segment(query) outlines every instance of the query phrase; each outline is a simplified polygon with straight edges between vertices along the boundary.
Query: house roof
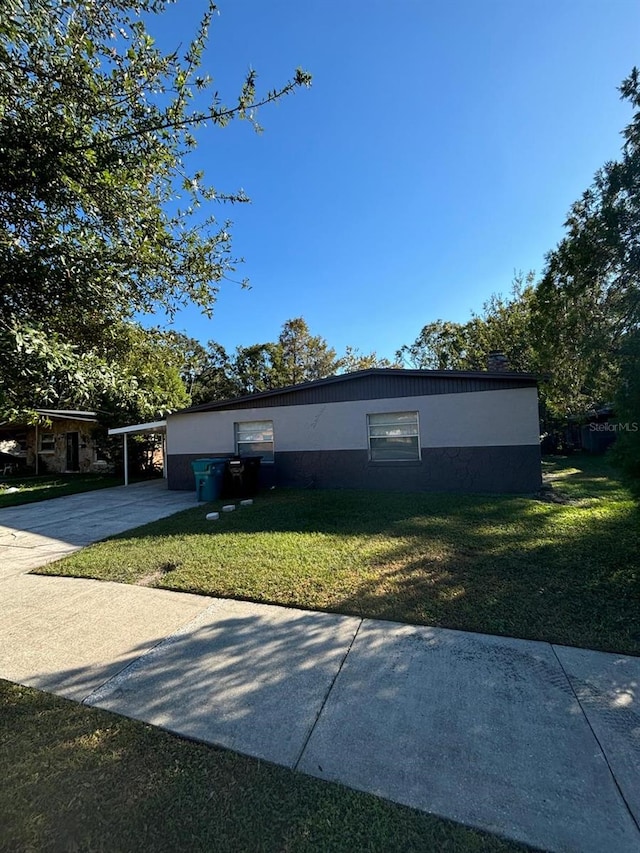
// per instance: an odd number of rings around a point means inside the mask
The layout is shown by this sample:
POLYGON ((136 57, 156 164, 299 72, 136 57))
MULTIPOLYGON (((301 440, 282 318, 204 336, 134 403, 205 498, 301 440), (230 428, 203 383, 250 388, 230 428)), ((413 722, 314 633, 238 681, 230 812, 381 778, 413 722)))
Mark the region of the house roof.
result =
MULTIPOLYGON (((96 423, 98 419, 98 413, 93 411, 50 409, 38 408, 33 410, 39 415, 49 420, 62 419, 81 421, 89 423, 96 423)), ((0 423, 0 427, 14 429, 19 427, 22 428, 34 426, 34 424, 21 421, 9 421, 0 423)))
POLYGON ((34 410, 44 417, 51 419, 67 419, 84 421, 89 422, 95 422, 98 417, 98 413, 93 411, 47 409, 38 408, 34 410))
POLYGON ((528 387, 537 387, 536 375, 512 372, 412 370, 397 368, 372 368, 364 370, 220 401, 214 401, 180 410, 173 415, 221 410, 309 404, 436 394, 494 390, 528 387))

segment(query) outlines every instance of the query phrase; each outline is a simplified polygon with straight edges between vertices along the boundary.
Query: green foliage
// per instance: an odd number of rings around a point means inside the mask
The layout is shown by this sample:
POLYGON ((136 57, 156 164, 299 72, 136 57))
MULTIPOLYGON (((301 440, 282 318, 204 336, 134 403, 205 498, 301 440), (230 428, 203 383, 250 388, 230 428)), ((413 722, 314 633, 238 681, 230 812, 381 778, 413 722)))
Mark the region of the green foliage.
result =
POLYGON ((615 419, 620 426, 613 449, 613 458, 636 483, 640 483, 640 331, 626 337, 621 349, 620 372, 622 379, 617 390, 614 400, 615 419))
POLYGON ((344 374, 348 373, 377 368, 398 368, 402 366, 397 359, 393 362, 383 357, 379 357, 375 350, 368 353, 361 353, 358 348, 347 346, 344 355, 338 358, 339 372, 344 374))
POLYGON ((325 377, 336 373, 344 361, 337 359, 334 349, 329 347, 325 339, 311 334, 304 318, 295 318, 284 323, 277 341, 237 347, 231 356, 216 342, 210 341, 206 349, 185 335, 173 337, 184 352, 182 375, 188 386, 193 404, 251 394, 325 377))
POLYGON ((637 68, 621 86, 622 95, 636 109, 631 123, 624 131, 625 142, 620 160, 608 163, 596 173, 592 184, 572 207, 566 222, 566 235, 555 250, 549 254, 544 278, 539 287, 539 298, 547 301, 540 311, 548 333, 544 344, 552 349, 558 331, 565 334, 561 346, 570 346, 572 355, 583 363, 585 377, 595 383, 604 374, 614 372, 612 387, 617 386, 616 373, 626 337, 640 328, 640 96, 637 68))
POLYGON ((233 386, 237 395, 256 393, 288 384, 280 375, 279 370, 280 360, 280 349, 278 343, 269 342, 262 344, 256 344, 245 347, 237 347, 230 368, 230 375, 233 386))
POLYGON ((425 325, 417 338, 412 344, 403 346, 395 353, 398 360, 416 369, 453 370, 485 370, 487 366, 487 356, 494 349, 506 354, 510 369, 522 372, 535 372, 538 361, 531 337, 531 308, 534 295, 533 273, 524 276, 521 272, 514 279, 509 299, 495 293, 484 303, 482 315, 474 315, 464 324, 440 320, 425 325))
POLYGON ((73 0, 6 0, 0 8, 0 150, 3 162, 0 179, 0 411, 4 417, 41 405, 55 405, 70 392, 78 405, 103 393, 117 394, 120 365, 112 358, 117 333, 132 316, 161 308, 170 314, 192 302, 209 314, 222 279, 234 269, 229 224, 199 210, 216 202, 242 203, 248 200, 242 191, 220 192, 206 183, 203 173, 188 172, 188 154, 195 146, 194 128, 207 125, 222 127, 234 119, 247 119, 257 130, 256 109, 310 83, 309 75, 299 69, 286 85, 257 101, 255 71, 249 73, 234 106, 224 106, 201 67, 214 5, 210 4, 184 54, 161 52, 155 45, 144 22, 163 12, 169 0, 116 0, 99 4, 73 0), (59 386, 67 380, 69 387, 63 394, 59 386))
MULTIPOLYGON (((542 367, 553 375, 556 410, 569 414, 579 414, 615 400, 617 419, 629 423, 640 422, 640 394, 638 390, 640 310, 640 73, 635 67, 620 88, 623 99, 628 100, 634 111, 631 122, 623 132, 624 142, 620 159, 606 164, 597 172, 591 185, 569 211, 564 238, 548 256, 545 272, 536 293, 535 324, 542 367)), ((640 476, 640 443, 633 432, 619 432, 617 456, 629 474, 640 476)))
POLYGON ((324 338, 311 335, 307 323, 301 316, 284 323, 278 341, 278 351, 276 357, 276 371, 278 375, 278 383, 282 385, 292 385, 323 378, 336 373, 338 366, 338 362, 335 350, 329 347, 324 338))
POLYGON ((458 369, 469 369, 467 325, 439 319, 425 325, 416 339, 411 345, 404 345, 397 351, 396 358, 414 369, 430 369, 435 370, 458 369))
POLYGON ((120 323, 115 336, 113 355, 117 364, 119 382, 96 396, 99 410, 104 413, 103 417, 110 427, 148 421, 189 405, 190 399, 181 376, 182 362, 170 337, 158 329, 145 330, 135 323, 120 323))

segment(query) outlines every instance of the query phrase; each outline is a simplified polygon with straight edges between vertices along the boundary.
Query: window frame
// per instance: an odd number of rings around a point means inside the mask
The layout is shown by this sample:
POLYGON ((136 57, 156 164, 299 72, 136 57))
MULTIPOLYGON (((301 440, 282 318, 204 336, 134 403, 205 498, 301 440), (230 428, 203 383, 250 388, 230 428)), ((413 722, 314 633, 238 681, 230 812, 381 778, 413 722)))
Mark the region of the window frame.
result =
POLYGON ((245 456, 246 458, 262 456, 261 464, 273 464, 275 460, 274 425, 272 419, 267 419, 263 420, 245 421, 234 422, 234 450, 236 455, 241 456, 245 456), (270 424, 271 432, 271 438, 260 442, 242 440, 239 436, 240 428, 255 425, 263 425, 270 424), (256 452, 249 454, 243 454, 241 449, 242 445, 249 444, 258 444, 256 443, 267 444, 271 444, 271 458, 265 458, 264 453, 256 452))
POLYGON ((54 432, 41 432, 39 435, 39 443, 38 452, 41 454, 55 454, 55 442, 56 436, 54 432), (45 448, 45 438, 47 446, 45 448))
POLYGON ((370 464, 403 465, 419 464, 422 458, 421 453, 420 414, 416 409, 390 412, 373 412, 367 413, 367 437, 368 459, 370 464), (372 427, 393 427, 394 423, 372 423, 373 418, 414 415, 416 419, 412 422, 403 422, 411 426, 415 423, 415 432, 395 437, 416 439, 416 454, 410 458, 399 459, 395 458, 374 458, 374 450, 372 446, 372 440, 394 438, 394 435, 372 435, 372 427))

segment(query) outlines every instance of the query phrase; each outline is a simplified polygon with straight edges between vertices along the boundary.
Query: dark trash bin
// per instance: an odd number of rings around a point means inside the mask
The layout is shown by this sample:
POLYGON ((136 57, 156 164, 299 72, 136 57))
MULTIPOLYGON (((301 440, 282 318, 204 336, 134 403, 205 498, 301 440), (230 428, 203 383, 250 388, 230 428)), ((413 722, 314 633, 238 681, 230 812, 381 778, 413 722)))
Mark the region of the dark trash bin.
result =
POLYGON ((225 470, 223 485, 223 498, 247 498, 252 497, 259 491, 259 475, 261 456, 253 457, 237 457, 227 460, 225 470))
POLYGON ((211 502, 217 500, 221 495, 224 475, 227 458, 216 457, 199 459, 192 462, 192 468, 195 476, 196 492, 196 497, 197 501, 211 502))

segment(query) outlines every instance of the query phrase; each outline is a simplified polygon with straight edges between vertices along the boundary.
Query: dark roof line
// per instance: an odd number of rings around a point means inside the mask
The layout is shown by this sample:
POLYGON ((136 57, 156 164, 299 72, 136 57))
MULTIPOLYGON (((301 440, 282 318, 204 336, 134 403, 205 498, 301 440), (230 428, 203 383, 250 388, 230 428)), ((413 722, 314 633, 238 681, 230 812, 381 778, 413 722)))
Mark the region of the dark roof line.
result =
POLYGON ((179 410, 172 414, 194 413, 222 407, 227 407, 232 403, 243 403, 254 400, 259 400, 283 394, 294 393, 312 387, 317 387, 346 381, 365 376, 399 374, 406 376, 425 377, 449 379, 453 378, 486 379, 511 381, 519 379, 526 381, 537 381, 537 376, 530 373, 520 373, 512 371, 498 371, 427 370, 396 368, 370 368, 350 373, 335 375, 320 379, 227 399, 213 401, 179 410))

